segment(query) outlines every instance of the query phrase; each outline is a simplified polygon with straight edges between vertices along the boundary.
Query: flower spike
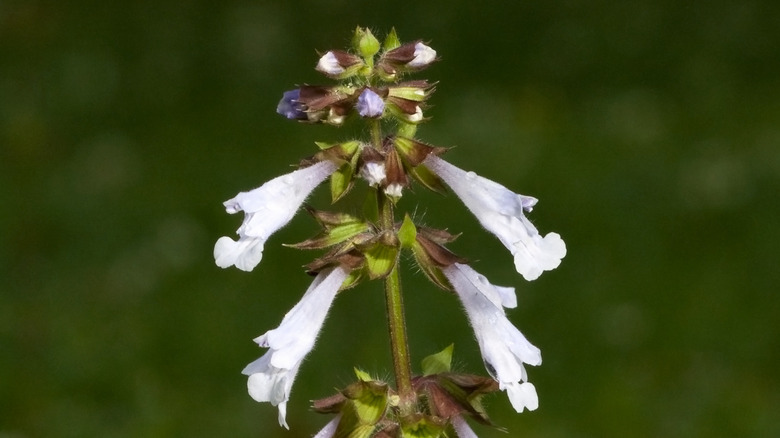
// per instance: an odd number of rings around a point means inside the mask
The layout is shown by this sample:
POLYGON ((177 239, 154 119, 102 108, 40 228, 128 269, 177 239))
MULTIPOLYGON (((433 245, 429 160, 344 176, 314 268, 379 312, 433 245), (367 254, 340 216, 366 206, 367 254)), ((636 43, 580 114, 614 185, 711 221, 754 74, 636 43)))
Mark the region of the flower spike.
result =
POLYGON ((296 375, 314 345, 337 294, 368 281, 383 279, 394 379, 394 387, 355 367, 357 380, 330 396, 313 402, 315 412, 335 415, 313 438, 477 437, 466 420, 494 427, 482 403, 483 395, 504 390, 517 413, 539 407, 535 386, 529 382, 525 366, 541 365, 541 353, 508 319, 503 309, 517 307, 514 288, 495 286, 447 247, 461 234, 416 223, 408 211, 399 223, 399 208, 419 185, 439 193, 454 192, 487 231, 493 233, 512 254, 516 270, 529 281, 558 266, 566 253, 566 245, 556 232, 541 235, 527 218, 538 199, 515 193, 502 185, 459 168, 438 157, 447 149, 430 145, 417 138, 418 126, 431 119, 429 101, 438 84, 425 79, 405 79, 406 75, 418 73, 439 59, 436 51, 420 39, 403 44, 393 28, 381 43, 368 28, 357 27, 349 49, 320 52, 314 69, 335 83, 321 85, 302 83, 283 93, 275 111, 284 118, 309 124, 346 125, 351 137, 340 142, 314 141, 319 150, 300 162, 297 170, 275 178, 253 190, 241 192, 223 204, 228 214, 245 213, 236 238, 223 236, 214 243, 214 259, 218 267, 252 271, 262 259, 265 244, 271 235, 289 223, 314 189, 328 178, 333 211, 305 207, 323 229, 316 235, 287 248, 323 251, 303 268, 314 279, 303 296, 276 327, 253 340, 266 351, 243 369, 251 398, 278 407, 278 424, 289 429, 285 415, 296 375), (433 284, 458 296, 474 331, 488 376, 452 371, 453 345, 422 360, 422 376, 412 372, 399 264, 409 259, 402 253, 410 253, 419 268, 433 284), (348 198, 364 194, 362 202, 348 198))

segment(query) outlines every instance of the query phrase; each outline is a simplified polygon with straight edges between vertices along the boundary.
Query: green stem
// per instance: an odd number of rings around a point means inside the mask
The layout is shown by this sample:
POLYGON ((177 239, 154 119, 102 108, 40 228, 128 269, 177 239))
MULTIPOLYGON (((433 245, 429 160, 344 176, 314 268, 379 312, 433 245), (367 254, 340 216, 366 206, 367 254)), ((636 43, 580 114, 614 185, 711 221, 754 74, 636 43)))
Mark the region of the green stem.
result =
POLYGON ((370 128, 371 132, 372 144, 375 149, 380 150, 382 149, 381 128, 381 122, 377 119, 371 121, 370 128))
MULTIPOLYGON (((411 414, 414 408, 415 396, 412 386, 411 362, 407 336, 401 287, 400 275, 396 264, 385 280, 385 292, 390 340, 397 389, 400 400, 400 406, 401 415, 411 414)), ((393 206, 392 201, 379 190, 378 199, 381 225, 384 230, 390 230, 394 228, 393 206)))

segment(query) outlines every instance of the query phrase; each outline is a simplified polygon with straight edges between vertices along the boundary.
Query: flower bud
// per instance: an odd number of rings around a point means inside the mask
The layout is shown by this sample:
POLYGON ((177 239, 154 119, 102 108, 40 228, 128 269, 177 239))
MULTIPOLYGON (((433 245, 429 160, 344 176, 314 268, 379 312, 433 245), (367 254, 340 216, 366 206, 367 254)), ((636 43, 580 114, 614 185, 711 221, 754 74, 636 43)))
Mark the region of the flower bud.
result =
POLYGON ((343 79, 354 75, 364 64, 361 58, 344 51, 333 50, 335 51, 329 51, 319 59, 318 63, 315 69, 320 72, 332 78, 343 79))
POLYGON ((419 41, 404 44, 383 54, 378 65, 380 69, 379 72, 382 77, 387 80, 395 79, 398 73, 423 70, 436 60, 436 51, 420 41, 419 41))
POLYGON ((384 163, 380 162, 367 162, 361 167, 360 174, 366 181, 371 187, 375 187, 381 184, 385 181, 386 177, 385 167, 384 163))
POLYGON ((277 113, 289 119, 296 120, 307 120, 307 115, 304 109, 304 104, 299 101, 300 97, 300 89, 295 89, 284 92, 282 97, 277 106, 277 113))
POLYGON ((356 109, 361 116, 365 118, 377 118, 382 116, 385 106, 383 99, 376 93, 369 88, 367 88, 359 95, 356 107, 356 109))
POLYGON ((353 40, 353 47, 365 58, 371 58, 380 50, 380 44, 376 37, 371 32, 368 28, 364 29, 359 27, 356 30, 353 40))
POLYGON ((424 80, 420 80, 416 81, 411 81, 402 83, 388 88, 388 97, 402 98, 406 100, 418 102, 425 101, 435 89, 433 85, 424 80))

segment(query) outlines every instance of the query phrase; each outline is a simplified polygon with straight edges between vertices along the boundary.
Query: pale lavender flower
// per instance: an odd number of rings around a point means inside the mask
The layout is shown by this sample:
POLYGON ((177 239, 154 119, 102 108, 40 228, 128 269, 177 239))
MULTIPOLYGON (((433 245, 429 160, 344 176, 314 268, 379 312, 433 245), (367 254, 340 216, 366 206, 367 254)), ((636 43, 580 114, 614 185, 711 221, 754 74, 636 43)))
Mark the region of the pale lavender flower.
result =
POLYGON ((403 186, 401 184, 395 183, 394 184, 390 184, 384 189, 384 193, 389 196, 395 198, 400 198, 402 195, 403 186))
POLYGON ((289 119, 298 120, 307 120, 307 115, 302 108, 304 108, 303 104, 299 102, 300 94, 300 89, 293 89, 283 93, 283 97, 279 102, 277 106, 277 113, 289 119))
POLYGON ((269 402, 274 406, 278 406, 280 425, 289 429, 286 420, 286 406, 289 399, 294 379, 303 360, 313 347, 329 310, 341 286, 348 275, 348 271, 339 266, 319 273, 299 302, 287 313, 278 327, 265 333, 253 340, 261 347, 269 349, 263 356, 246 366, 242 373, 248 376, 248 392, 253 399, 259 402, 269 402))
POLYGON ((499 388, 506 391, 513 406, 518 413, 524 409, 535 410, 538 406, 538 399, 534 385, 529 382, 523 363, 535 366, 541 364, 541 354, 539 349, 530 343, 516 327, 506 317, 503 307, 512 308, 516 306, 516 296, 513 288, 492 285, 486 278, 467 265, 457 263, 441 269, 462 302, 479 344, 485 366, 488 372, 499 384, 499 388))
POLYGON ((406 66, 417 69, 422 68, 427 66, 435 60, 437 54, 435 50, 428 46, 420 42, 415 44, 414 57, 406 66))
POLYGON ((324 426, 313 438, 333 438, 338 427, 341 418, 341 414, 339 414, 324 426))
POLYGON ((459 438, 478 438, 474 431, 472 430, 463 417, 458 415, 459 416, 453 416, 450 421, 455 431, 459 438))
POLYGON ((467 172, 449 163, 434 155, 430 155, 422 162, 446 183, 476 217, 482 226, 495 235, 513 255, 516 269, 527 281, 535 280, 545 271, 555 269, 566 254, 566 246, 559 234, 552 232, 543 237, 523 213, 531 211, 537 200, 531 197, 520 195, 495 182, 477 175, 473 172, 467 172))
POLYGON ((359 96, 356 106, 357 111, 362 117, 369 118, 373 118, 380 117, 383 113, 385 104, 382 98, 376 93, 367 87, 359 96))
POLYGON ((384 163, 380 162, 368 162, 363 165, 361 169, 360 174, 367 182, 370 186, 375 187, 384 182, 386 178, 386 168, 384 163))
POLYGON ((239 238, 237 242, 225 235, 217 240, 214 249, 215 262, 219 267, 226 268, 233 265, 244 271, 250 271, 261 261, 264 244, 268 237, 288 223, 314 188, 334 172, 338 166, 329 161, 323 161, 268 181, 260 187, 248 192, 242 192, 224 203, 227 212, 233 214, 241 211, 245 212, 244 221, 237 231, 239 238))
POLYGON ((315 68, 316 70, 331 76, 336 76, 340 74, 345 72, 345 68, 340 64, 339 60, 336 55, 333 51, 329 51, 320 58, 316 67, 315 68))

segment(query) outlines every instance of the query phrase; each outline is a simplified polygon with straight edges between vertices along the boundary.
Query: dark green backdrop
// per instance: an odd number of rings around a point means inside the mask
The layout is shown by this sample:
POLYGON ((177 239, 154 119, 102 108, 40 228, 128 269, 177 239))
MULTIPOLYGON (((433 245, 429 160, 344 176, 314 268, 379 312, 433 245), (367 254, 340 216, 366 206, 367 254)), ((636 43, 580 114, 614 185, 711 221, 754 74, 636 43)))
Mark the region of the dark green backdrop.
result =
MULTIPOLYGON (((543 352, 544 365, 528 369, 541 397, 538 411, 516 415, 503 394, 488 399, 490 413, 510 434, 475 425, 480 437, 780 437, 779 326, 780 50, 775 2, 718 0, 697 5, 674 1, 417 2, 277 1, 154 1, 11 1, 0 5, 0 437, 172 437, 176 436, 309 437, 329 419, 309 411, 307 402, 351 381, 353 365, 389 379, 390 369, 380 286, 369 283, 340 296, 294 388, 288 414, 289 432, 278 427, 275 408, 250 400, 240 370, 263 352, 250 339, 276 326, 310 282, 299 267, 313 256, 280 246, 315 234, 315 223, 303 214, 270 240, 262 263, 252 274, 216 268, 211 255, 214 240, 235 230, 241 219, 224 213, 221 202, 282 172, 315 149, 313 142, 346 140, 350 129, 298 125, 274 114, 281 92, 301 83, 325 82, 313 69, 318 51, 344 47, 358 24, 382 34, 394 25, 403 40, 423 38, 436 48, 442 60, 420 76, 440 82, 420 138, 440 146, 456 146, 447 159, 541 200, 531 216, 542 232, 558 231, 570 249, 560 268, 529 284, 514 272, 510 256, 454 198, 408 192, 401 204, 431 225, 465 233, 453 247, 496 284, 516 286, 520 305, 508 315, 543 352)), ((403 273, 414 362, 454 341, 458 370, 483 373, 479 352, 457 300, 427 284, 419 273, 403 273)), ((318 192, 311 202, 325 207, 325 193, 318 192)))

